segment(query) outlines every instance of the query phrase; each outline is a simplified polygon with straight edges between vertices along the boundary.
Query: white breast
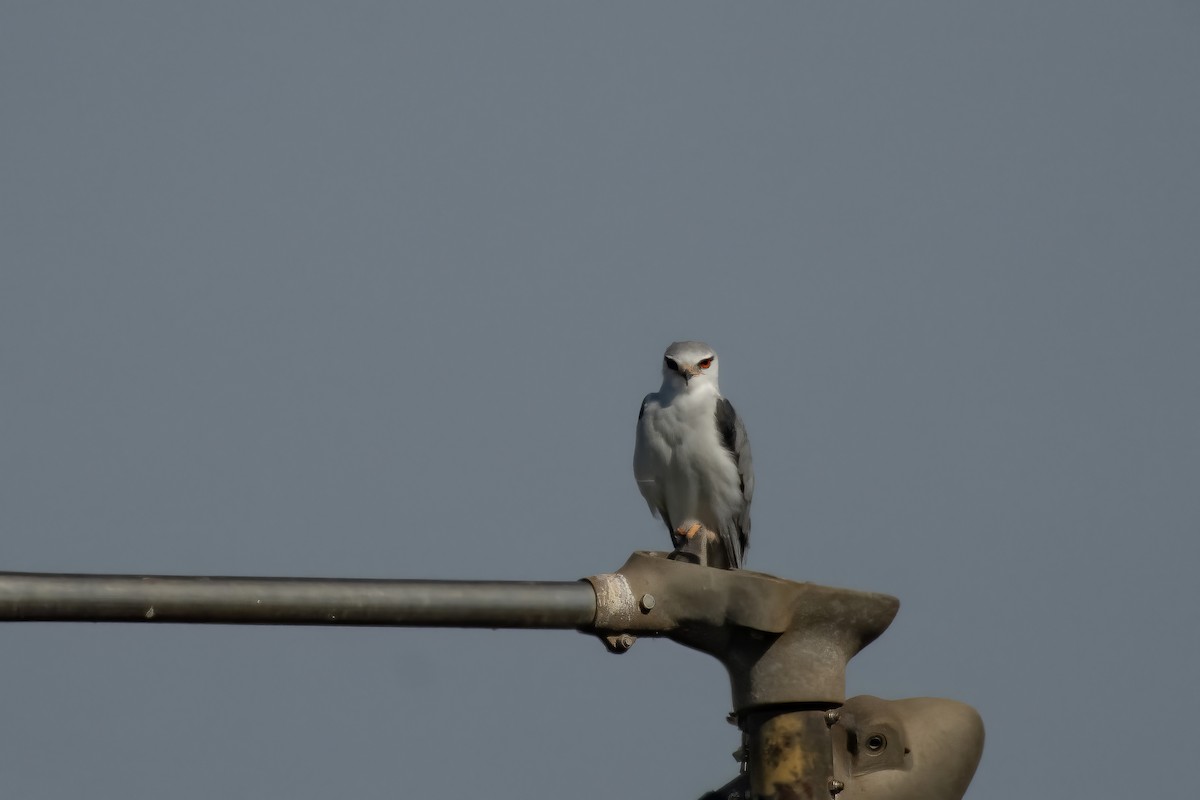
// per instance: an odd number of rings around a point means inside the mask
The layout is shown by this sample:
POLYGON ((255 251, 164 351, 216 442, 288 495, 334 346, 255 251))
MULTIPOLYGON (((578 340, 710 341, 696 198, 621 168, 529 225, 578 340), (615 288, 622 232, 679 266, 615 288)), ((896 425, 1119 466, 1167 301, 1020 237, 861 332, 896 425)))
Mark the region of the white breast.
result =
POLYGON ((671 524, 676 527, 698 522, 714 532, 726 526, 741 501, 740 480, 735 462, 720 440, 715 421, 715 407, 718 396, 715 392, 694 392, 665 397, 661 394, 649 396, 639 424, 634 467, 639 487, 653 511, 660 505, 665 508, 671 524))

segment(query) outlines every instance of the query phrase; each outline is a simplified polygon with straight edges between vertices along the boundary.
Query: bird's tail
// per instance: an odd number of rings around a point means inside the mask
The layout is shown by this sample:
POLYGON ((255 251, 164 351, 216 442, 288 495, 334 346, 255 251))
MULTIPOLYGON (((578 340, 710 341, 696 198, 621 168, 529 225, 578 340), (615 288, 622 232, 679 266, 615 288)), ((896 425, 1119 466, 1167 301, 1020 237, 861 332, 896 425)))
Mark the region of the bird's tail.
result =
POLYGON ((741 569, 744 556, 740 532, 733 526, 726 525, 721 527, 719 534, 720 540, 726 555, 729 569, 741 569))

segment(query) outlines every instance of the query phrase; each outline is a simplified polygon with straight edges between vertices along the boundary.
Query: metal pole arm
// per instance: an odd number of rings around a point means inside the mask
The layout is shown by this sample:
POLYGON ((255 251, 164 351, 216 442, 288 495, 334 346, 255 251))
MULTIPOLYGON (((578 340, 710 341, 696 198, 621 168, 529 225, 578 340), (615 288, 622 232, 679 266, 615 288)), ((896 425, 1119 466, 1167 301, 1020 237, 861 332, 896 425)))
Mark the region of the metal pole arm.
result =
POLYGON ((451 627, 573 629, 590 627, 595 614, 597 598, 587 582, 456 581, 63 574, 0 572, 0 621, 56 621, 379 626, 434 626, 451 627))

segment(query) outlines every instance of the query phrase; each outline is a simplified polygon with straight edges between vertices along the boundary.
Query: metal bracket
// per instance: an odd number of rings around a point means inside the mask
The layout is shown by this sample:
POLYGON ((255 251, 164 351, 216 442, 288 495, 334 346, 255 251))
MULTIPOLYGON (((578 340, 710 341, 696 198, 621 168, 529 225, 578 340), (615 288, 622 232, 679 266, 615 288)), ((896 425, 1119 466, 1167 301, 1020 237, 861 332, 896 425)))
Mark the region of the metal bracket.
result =
POLYGON ((846 662, 887 628, 898 610, 899 601, 890 596, 788 581, 757 572, 710 568, 670 558, 668 553, 635 552, 617 572, 588 578, 598 597, 595 620, 589 631, 604 638, 621 633, 665 637, 715 657, 725 665, 731 679, 734 709, 738 714, 764 706, 801 703, 836 705, 844 700, 846 662))

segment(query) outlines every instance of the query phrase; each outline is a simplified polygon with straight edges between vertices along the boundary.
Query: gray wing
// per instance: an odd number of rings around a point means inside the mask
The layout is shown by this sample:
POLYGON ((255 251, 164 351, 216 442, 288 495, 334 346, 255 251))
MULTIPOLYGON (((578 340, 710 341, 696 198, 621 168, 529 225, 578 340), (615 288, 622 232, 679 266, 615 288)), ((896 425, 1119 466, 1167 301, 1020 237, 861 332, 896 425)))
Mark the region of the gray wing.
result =
POLYGON ((651 447, 647 441, 648 432, 642 422, 646 409, 647 402, 652 395, 647 395, 643 400, 639 410, 633 467, 638 488, 654 515, 660 517, 666 525, 669 532, 674 530, 660 489, 657 482, 656 467, 651 447))
POLYGON ((754 489, 754 477, 751 451, 748 437, 744 424, 730 402, 724 398, 718 398, 715 412, 716 422, 723 446, 731 453, 739 473, 742 502, 734 512, 731 520, 719 533, 729 555, 731 567, 740 568, 749 539, 751 525, 750 516, 750 506, 754 489))

